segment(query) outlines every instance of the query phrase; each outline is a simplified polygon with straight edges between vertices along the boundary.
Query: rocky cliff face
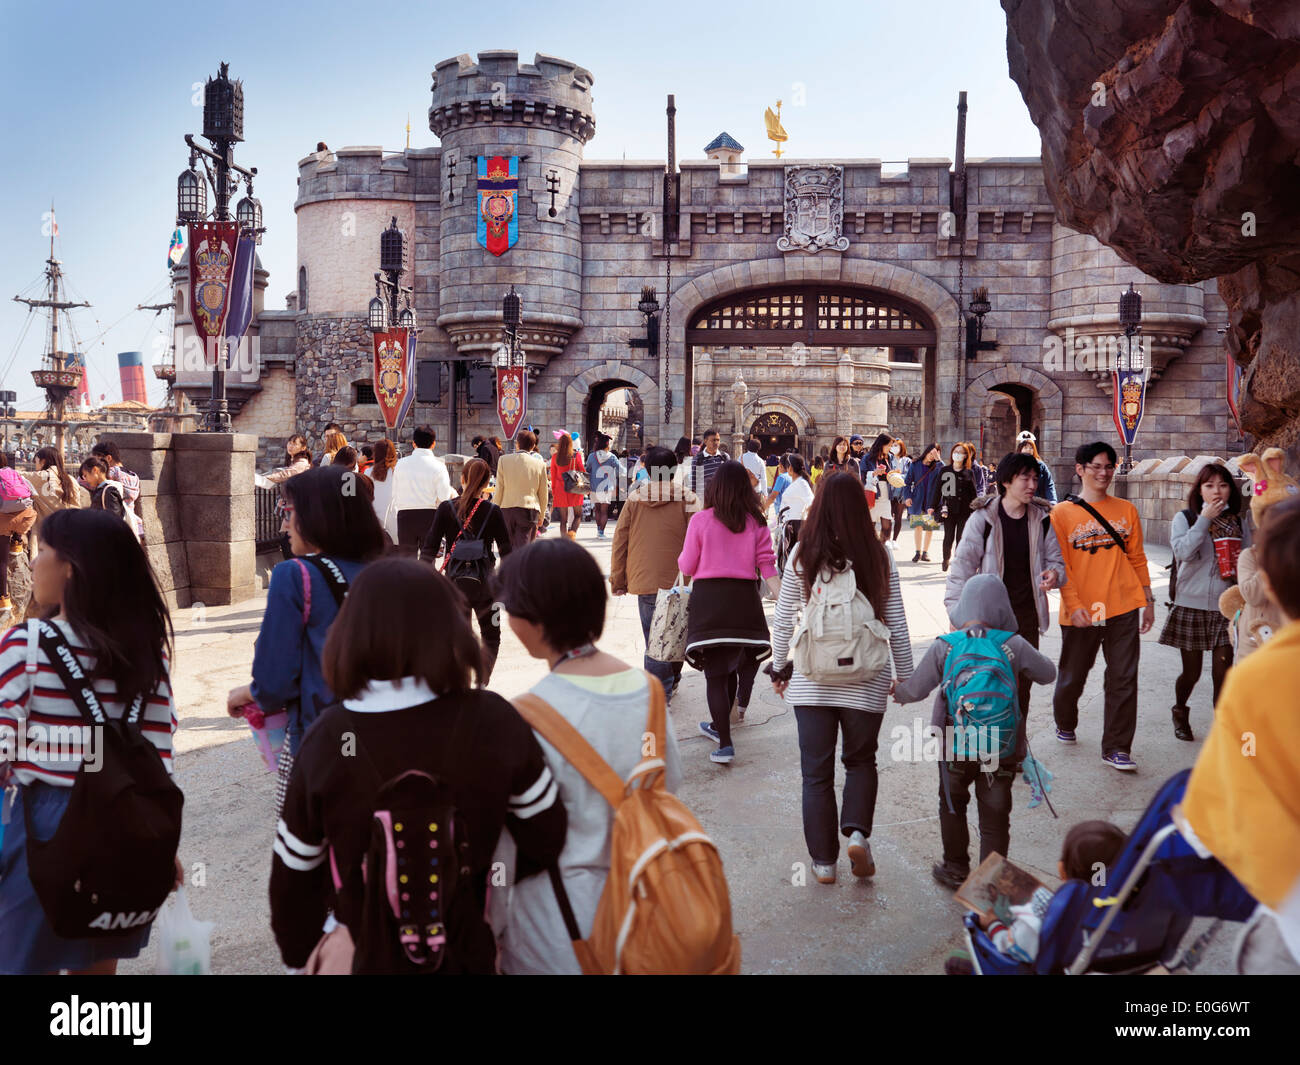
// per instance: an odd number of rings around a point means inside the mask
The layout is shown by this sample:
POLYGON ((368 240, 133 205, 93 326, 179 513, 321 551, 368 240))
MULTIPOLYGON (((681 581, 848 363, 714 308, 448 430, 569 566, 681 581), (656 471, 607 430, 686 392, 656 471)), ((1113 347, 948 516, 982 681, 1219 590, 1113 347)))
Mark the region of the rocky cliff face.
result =
POLYGON ((1001 0, 1008 19, 1008 66, 1042 135, 1046 182, 1062 223, 1095 236, 1160 281, 1185 283, 1215 277, 1229 310, 1228 348, 1246 368, 1240 407, 1245 428, 1262 442, 1295 449, 1300 442, 1300 0, 1001 0))

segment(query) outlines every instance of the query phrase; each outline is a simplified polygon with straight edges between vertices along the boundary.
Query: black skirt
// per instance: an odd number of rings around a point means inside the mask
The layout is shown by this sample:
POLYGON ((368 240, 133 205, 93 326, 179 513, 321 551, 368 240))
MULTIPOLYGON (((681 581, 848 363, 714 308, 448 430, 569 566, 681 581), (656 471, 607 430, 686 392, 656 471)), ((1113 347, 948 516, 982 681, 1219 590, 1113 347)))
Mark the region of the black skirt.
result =
POLYGON ((770 634, 764 613, 758 580, 707 578, 692 581, 688 611, 686 661, 695 669, 703 669, 702 651, 707 647, 723 645, 741 646, 751 653, 756 661, 762 661, 771 655, 770 634))

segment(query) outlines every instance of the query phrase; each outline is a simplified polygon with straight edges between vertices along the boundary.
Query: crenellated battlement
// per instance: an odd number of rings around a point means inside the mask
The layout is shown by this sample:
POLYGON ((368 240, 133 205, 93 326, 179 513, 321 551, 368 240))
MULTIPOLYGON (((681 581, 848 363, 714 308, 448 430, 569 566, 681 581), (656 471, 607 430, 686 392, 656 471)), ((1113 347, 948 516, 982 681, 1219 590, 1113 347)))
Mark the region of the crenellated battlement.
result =
POLYGON ((465 54, 438 63, 432 75, 432 101, 429 111, 429 129, 441 138, 450 131, 481 126, 513 126, 558 129, 585 144, 595 133, 591 88, 594 80, 591 72, 567 60, 537 52, 532 64, 520 63, 516 51, 496 50, 480 52, 476 60, 465 54))

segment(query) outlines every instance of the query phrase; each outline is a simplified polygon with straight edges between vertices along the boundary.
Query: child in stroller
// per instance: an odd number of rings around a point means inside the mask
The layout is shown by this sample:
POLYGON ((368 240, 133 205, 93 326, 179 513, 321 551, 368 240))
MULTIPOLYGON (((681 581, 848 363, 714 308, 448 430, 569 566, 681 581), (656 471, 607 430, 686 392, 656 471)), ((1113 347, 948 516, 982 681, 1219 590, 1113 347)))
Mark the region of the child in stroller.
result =
POLYGON ((1052 896, 1043 913, 1035 960, 1028 961, 1005 954, 996 947, 973 912, 964 916, 967 939, 975 973, 983 975, 1118 973, 1142 973, 1162 964, 1171 971, 1188 962, 1189 951, 1174 959, 1194 916, 1244 922, 1255 910, 1256 902, 1222 864, 1212 858, 1201 858, 1180 834, 1170 815, 1183 796, 1191 770, 1182 770, 1162 786, 1113 862, 1106 864, 1104 877, 1070 878, 1052 896))

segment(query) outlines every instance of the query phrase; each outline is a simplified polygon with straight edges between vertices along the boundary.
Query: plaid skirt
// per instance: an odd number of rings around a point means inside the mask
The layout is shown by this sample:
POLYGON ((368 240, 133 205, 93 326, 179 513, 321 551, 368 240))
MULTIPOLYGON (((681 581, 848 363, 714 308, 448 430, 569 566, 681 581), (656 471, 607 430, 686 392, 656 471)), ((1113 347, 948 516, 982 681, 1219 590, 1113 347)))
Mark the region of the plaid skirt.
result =
POLYGON ((1192 651, 1204 651, 1230 645, 1227 620, 1220 613, 1175 605, 1171 609, 1158 640, 1160 644, 1192 651))

